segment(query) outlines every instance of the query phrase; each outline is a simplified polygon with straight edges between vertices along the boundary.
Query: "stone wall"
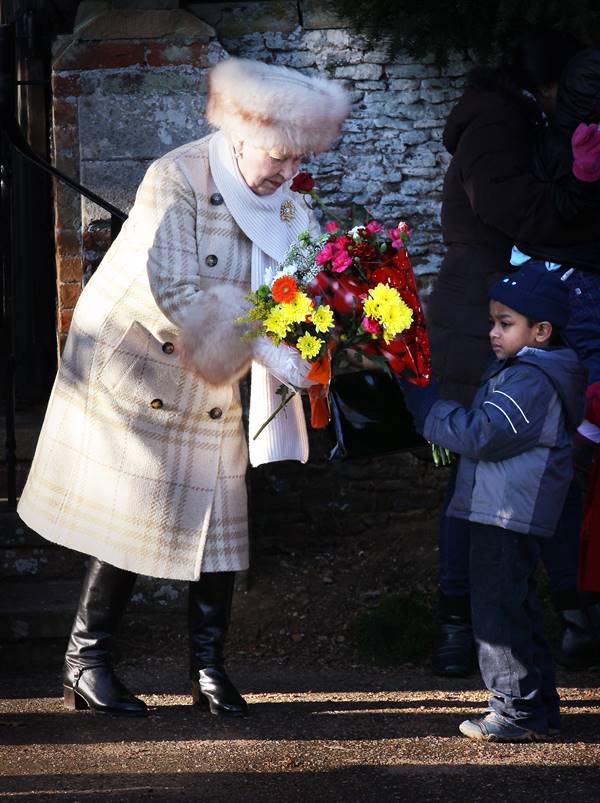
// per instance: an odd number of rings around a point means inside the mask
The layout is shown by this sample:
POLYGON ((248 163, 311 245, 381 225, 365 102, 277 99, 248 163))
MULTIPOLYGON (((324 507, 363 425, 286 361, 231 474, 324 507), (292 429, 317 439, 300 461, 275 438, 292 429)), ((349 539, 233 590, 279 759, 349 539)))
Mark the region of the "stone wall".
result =
MULTIPOLYGON (((457 57, 442 72, 431 61, 417 63, 405 57, 389 63, 384 48, 376 48, 311 2, 253 2, 188 4, 184 10, 171 0, 150 2, 119 0, 87 0, 81 4, 73 36, 60 37, 55 44, 53 60, 53 139, 55 163, 59 168, 126 212, 133 202, 136 187, 150 162, 164 153, 209 131, 203 118, 207 69, 229 53, 294 67, 309 73, 317 70, 343 83, 352 92, 353 112, 336 147, 308 162, 325 200, 334 208, 346 208, 353 200, 365 204, 376 216, 390 225, 404 218, 412 231, 411 252, 421 288, 428 290, 443 251, 439 228, 440 191, 448 158, 440 141, 444 121, 463 84, 466 63, 457 57)), ((109 245, 108 214, 66 189, 58 187, 55 206, 59 296, 58 333, 63 341, 82 285, 109 245)))
POLYGON ((445 120, 464 83, 465 63, 461 60, 451 61, 443 73, 432 62, 418 63, 405 58, 389 64, 384 50, 370 47, 366 39, 347 29, 308 30, 299 26, 289 33, 267 32, 222 37, 222 43, 230 54, 296 67, 307 72, 319 71, 342 82, 352 93, 353 113, 335 150, 314 157, 309 166, 325 199, 333 206, 347 206, 353 200, 366 206, 379 219, 391 225, 402 219, 407 221, 412 234, 410 249, 415 273, 423 279, 436 273, 443 250, 439 226, 440 193, 449 156, 440 142, 445 120))

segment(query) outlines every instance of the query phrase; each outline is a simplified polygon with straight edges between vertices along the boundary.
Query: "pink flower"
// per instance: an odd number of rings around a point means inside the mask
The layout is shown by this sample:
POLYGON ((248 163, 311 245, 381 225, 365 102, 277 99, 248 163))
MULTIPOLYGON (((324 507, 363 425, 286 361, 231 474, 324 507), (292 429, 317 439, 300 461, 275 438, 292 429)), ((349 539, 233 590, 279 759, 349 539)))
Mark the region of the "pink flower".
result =
MULTIPOLYGON (((391 237, 393 249, 394 248, 398 250, 404 248, 404 241, 402 237, 403 231, 398 227, 396 228, 392 228, 388 230, 389 236, 391 237)), ((404 236, 408 236, 406 232, 404 232, 404 236)))
POLYGON ((352 259, 347 252, 340 249, 333 259, 332 264, 332 270, 338 273, 343 271, 352 263, 352 259))
POLYGON ((381 224, 374 220, 367 222, 366 229, 369 234, 374 234, 378 232, 382 231, 383 228, 381 224))
POLYGON ((322 265, 331 260, 335 257, 336 250, 333 243, 326 243, 319 253, 316 255, 315 260, 317 264, 322 265))
POLYGON ((325 230, 330 233, 336 232, 339 228, 337 223, 334 221, 329 221, 325 226, 325 230))
POLYGON ((369 317, 365 316, 361 323, 363 330, 372 334, 379 334, 380 328, 378 322, 369 317))
POLYGON ((403 233, 410 237, 410 232, 406 223, 402 221, 398 223, 397 230, 401 233, 403 233))

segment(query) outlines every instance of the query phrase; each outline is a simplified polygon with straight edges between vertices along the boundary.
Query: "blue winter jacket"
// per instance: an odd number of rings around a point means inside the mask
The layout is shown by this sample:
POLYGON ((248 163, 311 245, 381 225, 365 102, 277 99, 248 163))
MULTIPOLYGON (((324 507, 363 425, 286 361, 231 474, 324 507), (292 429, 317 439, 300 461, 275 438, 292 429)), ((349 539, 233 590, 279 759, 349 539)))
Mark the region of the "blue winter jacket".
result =
POLYGON ((583 417, 586 372, 573 351, 565 348, 548 350, 524 348, 515 357, 495 362, 488 372, 469 410, 452 401, 436 401, 425 418, 424 435, 429 441, 448 448, 460 455, 455 490, 446 515, 544 537, 551 537, 554 533, 573 473, 571 456, 573 435, 583 417))

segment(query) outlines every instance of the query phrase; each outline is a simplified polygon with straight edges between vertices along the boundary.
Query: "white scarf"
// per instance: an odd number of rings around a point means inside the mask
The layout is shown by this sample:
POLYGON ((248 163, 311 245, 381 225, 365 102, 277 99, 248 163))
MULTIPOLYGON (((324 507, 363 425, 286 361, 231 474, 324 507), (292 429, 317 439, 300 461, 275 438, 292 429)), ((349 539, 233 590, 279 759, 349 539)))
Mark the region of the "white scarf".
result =
MULTIPOLYGON (((209 163, 213 179, 229 211, 240 228, 252 243, 251 270, 251 287, 254 291, 263 283, 266 271, 282 261, 290 244, 309 226, 308 212, 293 196, 287 183, 268 196, 258 196, 248 187, 239 170, 230 140, 222 131, 212 135, 209 147, 209 163), (280 220, 281 205, 286 199, 293 202, 295 214, 291 221, 280 220)), ((262 424, 279 406, 281 399, 275 392, 281 383, 260 364, 252 362, 249 422, 249 453, 252 466, 285 460, 297 460, 304 463, 308 460, 308 438, 301 397, 297 394, 254 441, 253 436, 262 424)))

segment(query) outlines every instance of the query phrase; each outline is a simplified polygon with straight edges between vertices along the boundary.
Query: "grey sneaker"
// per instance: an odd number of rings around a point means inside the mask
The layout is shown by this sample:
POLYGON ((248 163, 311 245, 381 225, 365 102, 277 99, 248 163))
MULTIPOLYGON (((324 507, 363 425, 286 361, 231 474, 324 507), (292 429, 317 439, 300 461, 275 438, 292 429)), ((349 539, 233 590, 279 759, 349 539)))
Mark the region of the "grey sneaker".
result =
POLYGON ((519 726, 503 718, 494 712, 492 712, 483 717, 464 721, 460 724, 459 729, 462 734, 476 741, 499 742, 534 742, 541 741, 547 738, 547 734, 537 732, 525 727, 519 726))

